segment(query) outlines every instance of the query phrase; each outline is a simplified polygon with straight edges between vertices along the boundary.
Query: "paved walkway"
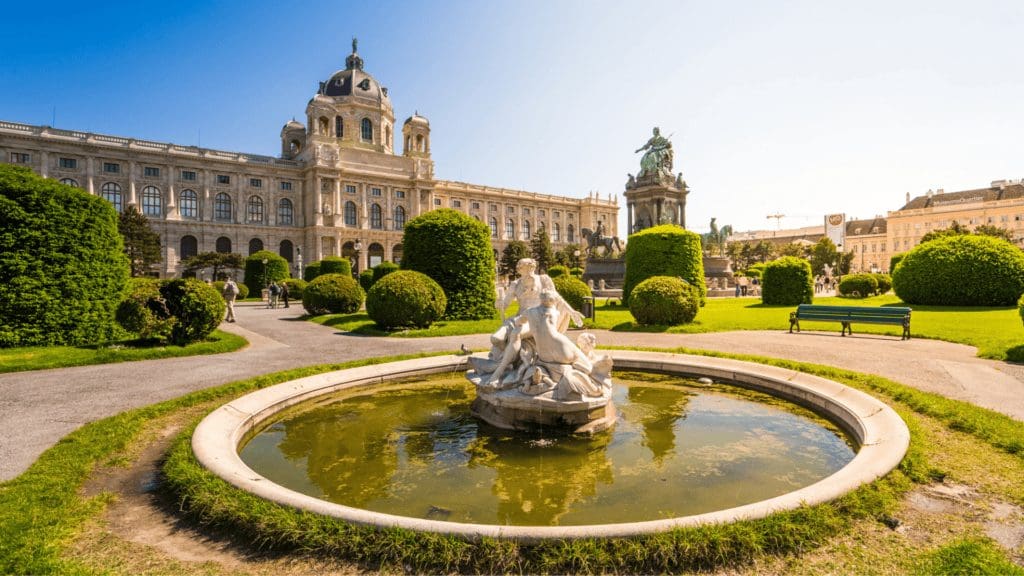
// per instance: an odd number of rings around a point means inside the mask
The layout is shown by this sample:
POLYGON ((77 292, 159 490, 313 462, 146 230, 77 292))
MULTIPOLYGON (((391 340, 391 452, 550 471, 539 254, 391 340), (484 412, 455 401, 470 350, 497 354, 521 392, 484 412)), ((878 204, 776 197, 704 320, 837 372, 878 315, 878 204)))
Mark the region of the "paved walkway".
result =
MULTIPOLYGON (((365 337, 341 333, 331 328, 296 319, 303 313, 302 306, 270 310, 254 303, 236 305, 238 323, 222 325, 222 329, 247 337, 251 345, 240 351, 223 355, 181 358, 4 374, 0 375, 0 481, 10 479, 24 471, 44 450, 81 425, 124 411, 251 376, 308 365, 424 351, 455 351, 463 344, 469 348, 486 348, 488 335, 477 335, 414 339, 365 337)), ((682 347, 761 355, 832 365, 881 375, 924 390, 975 403, 1024 421, 1024 366, 975 358, 974 347, 929 340, 900 341, 894 338, 861 334, 843 339, 837 332, 788 334, 781 318, 779 331, 753 331, 684 335, 596 331, 600 344, 665 348, 682 347)))

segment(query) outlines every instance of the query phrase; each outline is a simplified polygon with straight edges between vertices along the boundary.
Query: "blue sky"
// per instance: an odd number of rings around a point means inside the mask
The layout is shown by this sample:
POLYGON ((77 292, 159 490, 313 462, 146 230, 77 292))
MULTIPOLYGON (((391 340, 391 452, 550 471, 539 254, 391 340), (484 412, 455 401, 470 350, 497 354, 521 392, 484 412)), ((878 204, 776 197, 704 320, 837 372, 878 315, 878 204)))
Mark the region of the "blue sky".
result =
POLYGON ((6 24, 0 28, 0 119, 149 139, 255 153, 278 154, 280 126, 293 117, 303 120, 305 106, 320 82, 343 65, 355 35, 367 70, 388 87, 399 123, 417 110, 431 120, 433 156, 439 178, 579 197, 592 192, 621 195, 627 174, 639 171, 638 149, 656 125, 673 138, 676 166, 692 188, 687 211, 689 228, 704 232, 712 215, 739 230, 775 228, 768 214, 783 214, 782 228, 820 224, 826 212, 864 218, 900 208, 908 191, 915 196, 935 187, 951 191, 987 186, 991 180, 1024 177, 1024 63, 1019 38, 1024 27, 1024 2, 877 1, 671 2, 572 1, 414 2, 256 2, 17 3, 4 8, 6 24))

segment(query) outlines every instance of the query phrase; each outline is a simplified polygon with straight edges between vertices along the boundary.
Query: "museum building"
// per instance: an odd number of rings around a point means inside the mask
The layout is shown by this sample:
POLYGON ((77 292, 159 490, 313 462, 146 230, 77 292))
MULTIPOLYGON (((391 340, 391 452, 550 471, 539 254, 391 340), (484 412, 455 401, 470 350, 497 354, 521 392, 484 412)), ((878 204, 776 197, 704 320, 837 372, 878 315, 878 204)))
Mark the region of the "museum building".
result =
POLYGON ((408 220, 435 208, 459 210, 489 225, 492 245, 497 256, 510 240, 527 240, 542 226, 548 232, 555 250, 582 241, 583 228, 595 229, 600 220, 607 235, 617 236, 618 198, 574 198, 435 179, 428 119, 415 113, 398 130, 388 90, 364 69, 355 43, 344 68, 322 82, 306 108, 306 124, 291 120, 281 130, 281 156, 271 157, 0 121, 0 160, 32 168, 35 172, 108 199, 120 213, 128 205, 136 205, 160 235, 164 259, 158 274, 163 278, 181 275, 181 259, 202 252, 236 252, 245 255, 264 249, 276 252, 291 263, 293 275, 301 275, 301 266, 331 255, 351 257, 357 271, 386 261, 401 261, 403 228, 408 220), (394 138, 401 138, 401 154, 396 152, 394 138))

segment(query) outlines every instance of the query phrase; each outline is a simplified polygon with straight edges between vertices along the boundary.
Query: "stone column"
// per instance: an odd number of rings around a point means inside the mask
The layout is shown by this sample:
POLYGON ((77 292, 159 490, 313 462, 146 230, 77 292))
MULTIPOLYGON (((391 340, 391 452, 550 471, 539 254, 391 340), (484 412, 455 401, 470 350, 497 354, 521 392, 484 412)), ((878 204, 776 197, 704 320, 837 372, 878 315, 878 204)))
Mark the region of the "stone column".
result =
POLYGON ((333 213, 337 215, 338 218, 343 218, 343 205, 341 193, 342 182, 340 177, 335 180, 333 199, 333 205, 332 209, 333 213))
POLYGON ((634 227, 633 220, 633 203, 627 203, 627 232, 626 230, 627 235, 631 233, 634 227))
POLYGON ((652 223, 653 226, 657 226, 661 223, 662 215, 662 203, 663 203, 662 199, 656 199, 656 213, 655 222, 652 223))
POLYGON ((136 177, 135 175, 136 165, 134 161, 130 161, 129 164, 128 174, 129 180, 129 193, 126 209, 128 205, 138 206, 136 190, 136 177))
POLYGON ((213 200, 210 187, 211 175, 210 170, 201 170, 202 184, 202 194, 199 217, 201 221, 212 221, 214 216, 213 205, 213 200))
POLYGON ((322 190, 323 186, 322 179, 319 175, 315 177, 315 191, 313 197, 315 200, 314 214, 322 214, 322 190))
POLYGON ((365 182, 359 184, 361 201, 361 205, 359 209, 360 219, 356 226, 361 229, 369 228, 368 213, 369 208, 368 205, 368 191, 369 185, 365 182))
POLYGON ((88 157, 85 159, 86 167, 86 189, 90 195, 95 195, 95 186, 94 182, 95 172, 95 157, 88 157))
POLYGON ((175 184, 175 170, 173 165, 169 164, 167 167, 167 194, 166 211, 164 215, 164 219, 178 219, 178 215, 176 211, 175 184))
POLYGON ((49 156, 48 151, 44 149, 45 150, 41 150, 40 158, 41 162, 40 169, 40 175, 45 178, 49 176, 49 156))
MULTIPOLYGON (((384 210, 386 212, 382 216, 384 230, 394 230, 393 213, 393 196, 394 192, 392 186, 385 186, 383 189, 385 195, 384 210), (392 222, 389 227, 388 222, 392 222)), ((385 259, 388 260, 387 256, 387 246, 385 246, 385 259)))

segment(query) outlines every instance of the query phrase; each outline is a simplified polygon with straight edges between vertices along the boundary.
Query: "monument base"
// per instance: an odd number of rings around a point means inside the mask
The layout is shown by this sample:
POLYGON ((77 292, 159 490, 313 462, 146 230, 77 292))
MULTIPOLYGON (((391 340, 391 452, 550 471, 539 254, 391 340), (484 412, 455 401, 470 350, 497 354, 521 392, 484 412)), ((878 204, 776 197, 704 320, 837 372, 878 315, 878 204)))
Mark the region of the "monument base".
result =
POLYGON ((594 398, 575 401, 557 401, 545 396, 530 396, 515 390, 495 391, 489 388, 477 386, 477 397, 471 405, 472 414, 487 423, 498 428, 531 432, 552 431, 569 434, 593 434, 609 429, 614 425, 617 415, 614 404, 609 397, 594 398))

